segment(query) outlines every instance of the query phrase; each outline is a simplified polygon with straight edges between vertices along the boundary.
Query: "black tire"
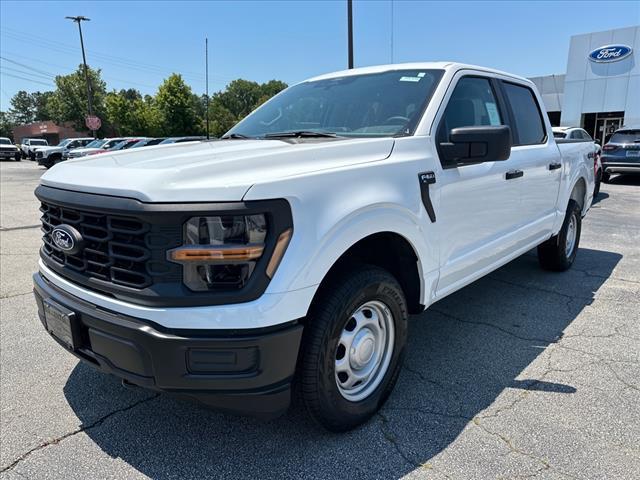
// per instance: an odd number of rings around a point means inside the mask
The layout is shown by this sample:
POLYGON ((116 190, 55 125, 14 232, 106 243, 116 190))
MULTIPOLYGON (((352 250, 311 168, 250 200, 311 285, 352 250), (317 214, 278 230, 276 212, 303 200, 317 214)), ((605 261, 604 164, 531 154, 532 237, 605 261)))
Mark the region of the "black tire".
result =
POLYGON ((14 159, 15 161, 20 162, 21 160, 21 155, 18 153, 16 153, 14 159))
POLYGON ((597 174, 595 179, 594 194, 593 193, 594 199, 599 195, 601 185, 602 177, 602 172, 600 169, 597 174))
POLYGON ((610 183, 611 177, 611 176, 609 173, 605 172, 603 172, 602 177, 602 182, 607 184, 610 183))
POLYGON ((569 200, 565 218, 560 232, 545 242, 538 246, 537 250, 539 263, 543 269, 553 271, 565 271, 570 268, 574 261, 578 250, 581 231, 581 210, 577 202, 573 200, 569 200), (575 222, 575 241, 569 255, 567 255, 566 244, 569 227, 572 220, 575 222))
POLYGON ((404 293, 395 278, 385 270, 374 266, 356 265, 341 276, 336 275, 323 284, 310 310, 303 338, 299 372, 299 392, 312 418, 329 431, 339 432, 350 430, 367 421, 384 403, 394 387, 402 365, 407 335, 408 311, 404 293), (358 401, 347 400, 338 389, 335 370, 335 361, 341 335, 356 310, 369 301, 383 302, 391 312, 395 333, 392 350, 388 355, 390 361, 384 374, 380 373, 380 382, 368 396, 358 401))

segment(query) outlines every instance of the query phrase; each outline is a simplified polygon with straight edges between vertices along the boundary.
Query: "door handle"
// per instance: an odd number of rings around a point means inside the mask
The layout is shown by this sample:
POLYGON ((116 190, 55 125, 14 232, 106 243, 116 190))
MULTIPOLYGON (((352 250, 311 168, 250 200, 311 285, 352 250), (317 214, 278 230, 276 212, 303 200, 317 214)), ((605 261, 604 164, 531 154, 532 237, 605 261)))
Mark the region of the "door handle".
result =
POLYGON ((506 173, 506 180, 508 180, 521 177, 525 174, 524 173, 522 170, 511 170, 507 172, 506 173))
POLYGON ((558 169, 562 167, 562 164, 560 163, 552 163, 548 165, 549 170, 554 170, 558 169))

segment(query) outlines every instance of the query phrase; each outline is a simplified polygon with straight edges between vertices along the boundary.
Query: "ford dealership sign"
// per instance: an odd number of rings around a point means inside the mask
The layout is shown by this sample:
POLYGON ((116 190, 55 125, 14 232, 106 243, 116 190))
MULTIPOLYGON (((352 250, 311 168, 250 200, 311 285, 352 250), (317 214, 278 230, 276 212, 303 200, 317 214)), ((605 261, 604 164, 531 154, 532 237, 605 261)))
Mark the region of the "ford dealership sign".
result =
POLYGON ((629 56, 632 52, 632 48, 625 45, 608 45, 597 48, 589 53, 588 57, 591 61, 601 63, 612 62, 621 60, 629 56))

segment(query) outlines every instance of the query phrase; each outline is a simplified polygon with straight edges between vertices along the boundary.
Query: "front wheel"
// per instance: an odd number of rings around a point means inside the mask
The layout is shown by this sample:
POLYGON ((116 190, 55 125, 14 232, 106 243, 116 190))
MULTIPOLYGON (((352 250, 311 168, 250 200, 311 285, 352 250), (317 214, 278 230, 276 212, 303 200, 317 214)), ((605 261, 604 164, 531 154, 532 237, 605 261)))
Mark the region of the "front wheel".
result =
POLYGON ((401 367, 407 335, 408 310, 402 289, 394 277, 384 269, 365 265, 360 266, 322 286, 307 318, 307 324, 303 338, 300 377, 302 398, 312 417, 326 429, 337 432, 352 429, 368 420, 384 403, 393 389, 401 367))
POLYGON ((578 249, 581 231, 581 210, 577 202, 573 200, 569 200, 565 218, 561 229, 559 233, 540 245, 537 250, 539 263, 543 269, 554 271, 564 271, 570 268, 575 259, 578 249))

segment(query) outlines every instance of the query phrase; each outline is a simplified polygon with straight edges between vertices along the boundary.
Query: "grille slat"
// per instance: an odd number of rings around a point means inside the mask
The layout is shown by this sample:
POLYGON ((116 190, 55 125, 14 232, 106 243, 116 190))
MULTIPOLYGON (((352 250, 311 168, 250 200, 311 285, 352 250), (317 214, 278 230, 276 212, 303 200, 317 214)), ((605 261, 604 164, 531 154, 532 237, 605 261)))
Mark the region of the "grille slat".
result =
POLYGON ((43 237, 43 253, 61 267, 67 268, 88 278, 93 278, 116 285, 139 289, 147 288, 153 284, 153 279, 147 272, 147 261, 152 258, 152 253, 147 244, 146 237, 151 225, 136 218, 99 214, 44 203, 40 206, 43 237), (53 229, 62 224, 67 224, 77 229, 83 237, 84 247, 80 252, 70 255, 59 249, 51 239, 53 229))

